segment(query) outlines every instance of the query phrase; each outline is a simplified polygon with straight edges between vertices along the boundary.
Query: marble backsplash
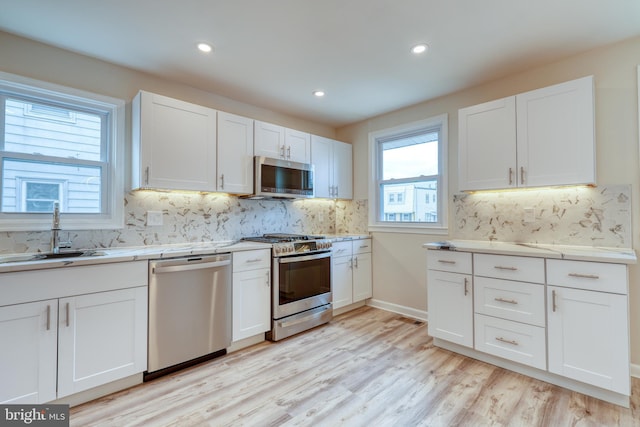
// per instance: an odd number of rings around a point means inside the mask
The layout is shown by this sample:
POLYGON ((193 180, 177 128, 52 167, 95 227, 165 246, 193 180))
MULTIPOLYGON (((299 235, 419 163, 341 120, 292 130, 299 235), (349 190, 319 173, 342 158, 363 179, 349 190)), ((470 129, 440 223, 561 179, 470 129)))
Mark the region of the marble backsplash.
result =
MULTIPOLYGON (((64 213, 61 221, 63 241, 69 233, 74 249, 87 249, 234 240, 249 236, 259 235, 270 232, 280 232, 305 234, 366 233, 366 201, 337 201, 321 199, 313 199, 289 201, 279 200, 249 200, 221 194, 179 193, 168 193, 148 191, 136 191, 125 195, 125 225, 123 229, 113 230, 94 230, 72 231, 64 230, 64 213), (150 210, 163 212, 163 226, 146 226, 146 213, 150 210)), ((32 232, 0 232, 0 253, 44 252, 49 251, 50 231, 32 232)))
POLYGON ((483 192, 468 194, 456 194, 453 199, 455 220, 450 231, 453 239, 554 244, 632 248, 631 211, 631 185, 612 185, 595 187, 576 187, 498 192, 483 192), (530 222, 526 221, 525 209, 534 209, 535 219, 530 222))

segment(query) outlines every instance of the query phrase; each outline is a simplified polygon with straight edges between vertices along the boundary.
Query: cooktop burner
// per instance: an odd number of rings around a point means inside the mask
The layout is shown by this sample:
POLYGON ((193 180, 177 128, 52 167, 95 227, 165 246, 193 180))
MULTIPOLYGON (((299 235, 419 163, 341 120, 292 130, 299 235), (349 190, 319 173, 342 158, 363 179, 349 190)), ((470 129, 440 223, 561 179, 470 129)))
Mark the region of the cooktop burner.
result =
POLYGON ((264 234, 263 236, 249 237, 243 238, 243 240, 255 241, 267 243, 275 243, 292 242, 324 239, 324 236, 304 235, 299 234, 281 233, 271 233, 269 234, 264 234))
POLYGON ((274 257, 288 256, 297 254, 306 253, 323 252, 330 251, 332 246, 331 241, 322 236, 306 235, 283 233, 273 233, 260 236, 246 237, 241 240, 259 242, 272 244, 273 253, 274 257))

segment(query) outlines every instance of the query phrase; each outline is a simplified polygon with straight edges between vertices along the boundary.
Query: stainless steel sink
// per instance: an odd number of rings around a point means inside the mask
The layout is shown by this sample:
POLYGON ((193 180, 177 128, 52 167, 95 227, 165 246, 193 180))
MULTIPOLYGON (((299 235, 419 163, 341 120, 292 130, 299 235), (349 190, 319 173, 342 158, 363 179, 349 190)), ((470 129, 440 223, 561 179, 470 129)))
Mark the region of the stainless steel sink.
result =
POLYGON ((29 253, 18 255, 4 257, 0 256, 0 263, 24 262, 49 260, 71 258, 86 257, 101 256, 106 254, 104 252, 92 250, 86 250, 82 251, 66 251, 58 253, 41 253, 29 254, 29 253))

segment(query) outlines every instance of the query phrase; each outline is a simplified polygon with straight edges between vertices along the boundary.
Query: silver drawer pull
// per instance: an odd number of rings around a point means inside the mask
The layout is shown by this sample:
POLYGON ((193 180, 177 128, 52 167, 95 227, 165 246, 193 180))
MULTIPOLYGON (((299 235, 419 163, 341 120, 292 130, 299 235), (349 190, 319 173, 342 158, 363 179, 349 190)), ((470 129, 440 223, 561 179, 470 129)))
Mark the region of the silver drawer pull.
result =
POLYGON ((495 269, 503 270, 516 271, 519 269, 515 267, 498 266, 494 266, 495 269))
POLYGON ((448 264, 456 264, 456 262, 454 261, 447 260, 443 260, 439 259, 438 261, 439 263, 448 264))
POLYGON ((464 281, 464 294, 465 296, 468 295, 468 280, 465 276, 464 281))
POLYGON ((517 346, 518 345, 520 344, 514 340, 509 340, 502 337, 496 337, 495 340, 505 343, 517 346))
POLYGON ((248 263, 254 263, 262 261, 262 259, 260 258, 256 258, 252 259, 249 259, 244 262, 248 263))
POLYGON ((568 276, 573 277, 580 278, 599 279, 599 276, 597 275, 587 274, 573 273, 569 273, 568 276))
POLYGON ((499 297, 498 298, 494 298, 495 301, 512 304, 516 305, 519 303, 515 300, 512 300, 506 299, 499 297))

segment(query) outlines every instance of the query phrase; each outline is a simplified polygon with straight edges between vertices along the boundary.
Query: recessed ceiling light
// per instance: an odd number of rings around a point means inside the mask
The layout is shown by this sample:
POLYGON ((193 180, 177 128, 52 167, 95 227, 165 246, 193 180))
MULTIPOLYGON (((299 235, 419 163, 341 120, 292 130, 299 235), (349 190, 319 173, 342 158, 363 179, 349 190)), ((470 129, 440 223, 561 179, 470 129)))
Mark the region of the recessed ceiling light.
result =
POLYGON ((428 45, 423 43, 421 44, 414 45, 411 49, 411 52, 415 54, 421 54, 427 51, 428 49, 428 45))
POLYGON ((197 44, 197 48, 201 51, 205 53, 207 53, 211 52, 213 48, 212 47, 211 45, 203 42, 197 44))
POLYGON ((321 90, 315 90, 314 92, 313 90, 313 95, 317 97, 323 97, 325 96, 325 92, 321 90))

